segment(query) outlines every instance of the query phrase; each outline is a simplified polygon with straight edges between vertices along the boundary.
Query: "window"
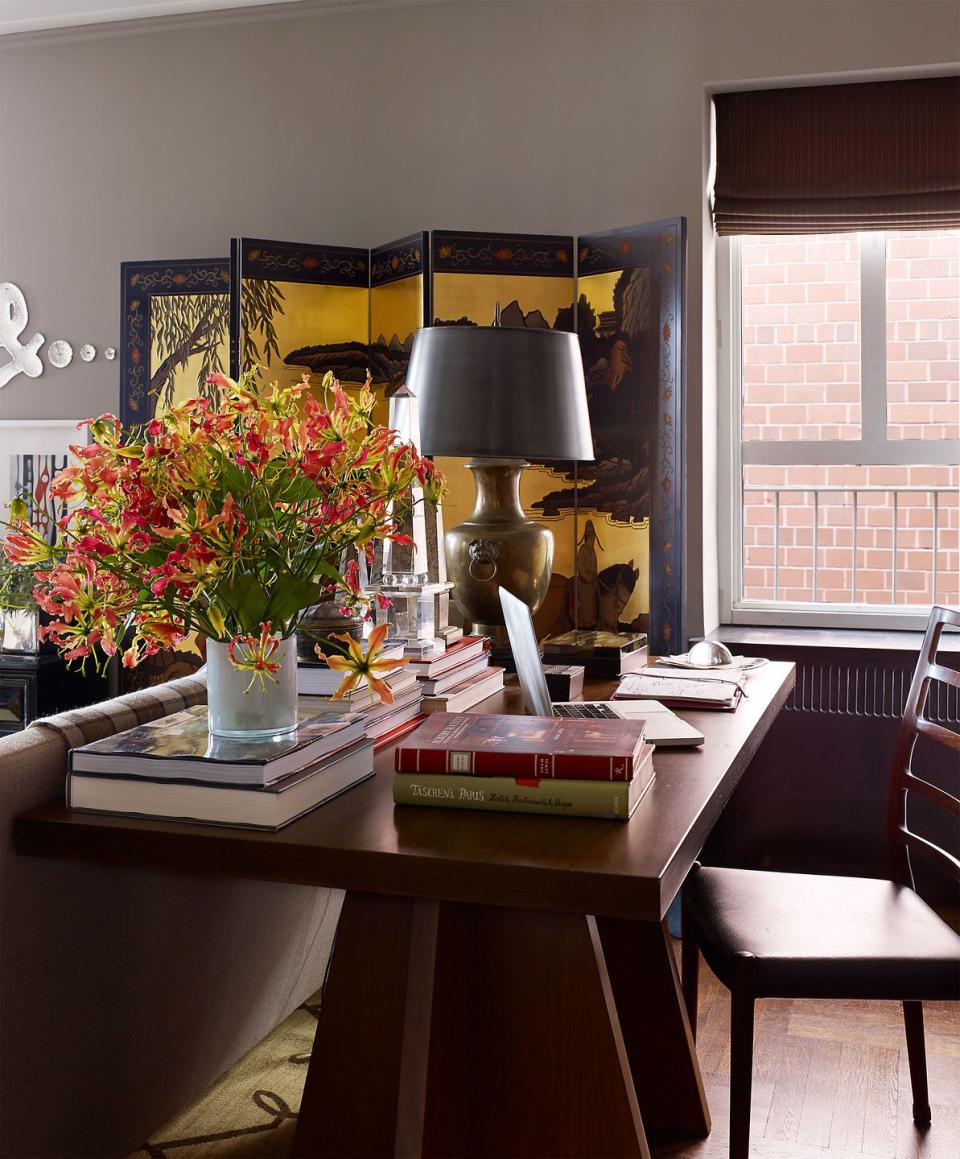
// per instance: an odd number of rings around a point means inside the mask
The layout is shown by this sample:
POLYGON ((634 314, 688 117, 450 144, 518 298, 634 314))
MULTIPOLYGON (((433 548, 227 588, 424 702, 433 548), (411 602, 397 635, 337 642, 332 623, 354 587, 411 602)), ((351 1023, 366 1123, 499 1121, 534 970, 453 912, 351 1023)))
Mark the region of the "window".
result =
POLYGON ((932 603, 960 605, 960 229, 722 237, 718 241, 721 416, 720 526, 734 534, 721 534, 721 609, 724 622, 911 627, 924 620, 932 603))

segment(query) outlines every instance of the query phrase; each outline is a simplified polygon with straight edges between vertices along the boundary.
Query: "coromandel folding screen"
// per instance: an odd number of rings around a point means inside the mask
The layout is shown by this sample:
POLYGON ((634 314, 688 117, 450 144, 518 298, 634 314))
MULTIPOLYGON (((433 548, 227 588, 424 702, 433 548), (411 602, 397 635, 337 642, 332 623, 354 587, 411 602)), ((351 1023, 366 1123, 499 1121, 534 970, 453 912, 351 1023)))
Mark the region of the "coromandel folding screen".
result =
MULTIPOLYGON (((232 240, 230 261, 125 263, 122 268, 124 340, 121 374, 121 416, 128 422, 147 421, 157 409, 204 392, 207 373, 261 366, 266 375, 289 383, 308 370, 317 386, 324 371, 332 370, 348 389, 364 381, 368 368, 379 400, 375 419, 386 422, 388 401, 403 385, 414 333, 423 325, 492 325, 498 312, 501 325, 577 330, 583 355, 596 459, 591 463, 533 463, 523 476, 522 498, 528 513, 552 526, 557 544, 550 592, 536 619, 541 636, 577 627, 647 631, 654 652, 682 648, 683 477, 681 413, 683 389, 682 327, 685 265, 685 219, 677 219, 582 237, 446 231, 420 232, 371 250, 242 238, 232 240)), ((449 527, 471 512, 475 488, 461 460, 440 460, 450 483, 443 513, 449 527)))
POLYGON ((158 410, 206 393, 206 377, 213 372, 226 373, 229 362, 229 310, 230 270, 227 258, 200 260, 129 262, 121 264, 121 346, 120 357, 121 393, 119 415, 126 424, 148 422, 158 410))

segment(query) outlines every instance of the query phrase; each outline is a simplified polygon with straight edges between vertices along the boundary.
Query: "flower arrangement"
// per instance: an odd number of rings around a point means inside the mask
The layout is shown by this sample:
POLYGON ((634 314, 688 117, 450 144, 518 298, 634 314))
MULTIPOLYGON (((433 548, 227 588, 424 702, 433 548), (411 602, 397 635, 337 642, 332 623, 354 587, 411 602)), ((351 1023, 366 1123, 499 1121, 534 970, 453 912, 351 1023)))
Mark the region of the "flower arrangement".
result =
POLYGON ((341 576, 339 564, 349 546, 370 554, 377 537, 405 541, 397 530, 399 510, 416 484, 430 502, 439 502, 443 479, 413 446, 399 443, 395 431, 372 423, 374 399, 369 383, 349 397, 329 372, 323 379, 323 402, 312 396, 307 374, 297 386, 257 388, 252 374, 235 381, 215 374, 207 382, 219 388, 219 399, 190 400, 159 415, 145 427, 126 430, 113 414, 89 421, 91 445, 70 447, 74 463, 58 474, 51 491, 69 504, 55 545, 49 545, 14 506, 2 550, 13 564, 35 568, 34 598, 51 620, 42 630, 67 658, 82 663, 121 652, 127 667, 196 633, 226 645, 232 665, 262 684, 276 673, 278 644, 293 633, 304 609, 340 594, 348 609, 363 602, 355 565, 341 576))

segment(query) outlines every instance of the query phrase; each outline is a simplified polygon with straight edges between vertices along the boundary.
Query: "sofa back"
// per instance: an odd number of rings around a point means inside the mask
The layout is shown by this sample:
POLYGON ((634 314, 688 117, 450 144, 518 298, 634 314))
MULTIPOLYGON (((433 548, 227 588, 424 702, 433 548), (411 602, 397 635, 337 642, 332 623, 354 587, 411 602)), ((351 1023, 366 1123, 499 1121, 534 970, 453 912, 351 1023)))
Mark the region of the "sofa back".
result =
POLYGON ((187 678, 41 721, 0 741, 0 1155, 6 1159, 126 1156, 321 985, 343 896, 338 892, 306 887, 193 877, 170 865, 169 872, 131 870, 17 855, 10 842, 13 817, 52 798, 63 799, 68 748, 206 701, 203 677, 187 678))

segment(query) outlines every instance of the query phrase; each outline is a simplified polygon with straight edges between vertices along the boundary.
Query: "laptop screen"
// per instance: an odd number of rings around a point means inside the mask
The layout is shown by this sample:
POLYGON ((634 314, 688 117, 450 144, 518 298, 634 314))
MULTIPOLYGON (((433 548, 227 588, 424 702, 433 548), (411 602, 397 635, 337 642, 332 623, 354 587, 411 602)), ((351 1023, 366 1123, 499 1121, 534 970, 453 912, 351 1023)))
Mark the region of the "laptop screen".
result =
POLYGON ((527 710, 531 715, 551 717, 553 713, 548 687, 542 666, 531 614, 528 606, 500 585, 499 593, 506 627, 521 689, 527 710))

